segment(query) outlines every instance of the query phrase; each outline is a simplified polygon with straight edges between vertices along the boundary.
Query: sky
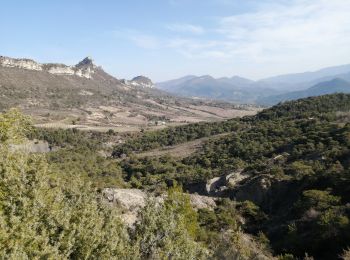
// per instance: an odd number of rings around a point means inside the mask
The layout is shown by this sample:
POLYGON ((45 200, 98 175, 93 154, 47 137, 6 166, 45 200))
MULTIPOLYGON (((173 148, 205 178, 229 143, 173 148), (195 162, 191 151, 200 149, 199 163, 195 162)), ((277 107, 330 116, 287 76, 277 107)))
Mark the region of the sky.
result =
POLYGON ((90 55, 97 64, 116 77, 129 79, 138 75, 148 76, 155 82, 172 79, 187 75, 210 75, 217 77, 238 75, 253 79, 258 79, 280 74, 311 71, 326 67, 350 63, 350 0, 142 0, 53 0, 49 1, 37 0, 1 0, 0 5, 0 55, 21 58, 31 58, 39 62, 57 62, 72 65, 90 55))

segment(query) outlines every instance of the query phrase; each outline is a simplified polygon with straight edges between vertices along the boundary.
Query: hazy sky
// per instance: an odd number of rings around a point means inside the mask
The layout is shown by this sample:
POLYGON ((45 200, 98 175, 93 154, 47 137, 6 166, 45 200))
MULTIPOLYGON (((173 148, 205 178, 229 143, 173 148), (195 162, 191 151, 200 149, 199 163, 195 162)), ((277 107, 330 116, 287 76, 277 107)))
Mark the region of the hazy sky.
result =
POLYGON ((0 4, 0 55, 32 58, 40 62, 59 62, 73 65, 86 56, 90 56, 108 72, 119 78, 130 78, 140 74, 148 76, 155 81, 170 79, 190 74, 200 75, 209 74, 217 77, 239 75, 255 79, 283 73, 308 71, 330 66, 350 63, 350 0, 142 0, 55 0, 46 1, 42 0, 3 0, 0 4))

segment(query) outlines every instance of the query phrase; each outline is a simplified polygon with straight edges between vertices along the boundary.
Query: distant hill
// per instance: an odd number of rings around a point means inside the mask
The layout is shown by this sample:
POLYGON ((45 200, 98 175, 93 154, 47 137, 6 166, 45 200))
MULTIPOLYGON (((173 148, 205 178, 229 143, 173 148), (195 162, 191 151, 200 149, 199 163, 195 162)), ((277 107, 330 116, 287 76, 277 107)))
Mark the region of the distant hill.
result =
POLYGON ((276 104, 283 101, 292 100, 313 96, 318 96, 327 94, 340 93, 350 93, 350 82, 346 81, 342 79, 337 78, 332 80, 319 83, 305 90, 290 92, 284 94, 271 96, 262 98, 258 100, 258 103, 268 104, 269 105, 276 104))
POLYGON ((156 83, 156 87, 165 91, 174 92, 177 88, 179 86, 185 82, 192 79, 196 78, 197 77, 193 75, 189 75, 187 76, 186 76, 176 79, 163 82, 156 83))
POLYGON ((298 84, 308 82, 312 82, 316 80, 328 77, 332 77, 333 78, 341 74, 349 73, 350 71, 350 64, 346 64, 348 65, 343 65, 331 67, 326 68, 312 72, 308 72, 291 74, 280 75, 278 76, 266 78, 261 80, 262 82, 273 83, 281 83, 298 84))
MULTIPOLYGON (((220 99, 233 102, 241 103, 274 104, 272 96, 279 96, 282 98, 285 94, 288 101, 288 96, 293 97, 305 97, 311 94, 314 95, 318 92, 312 89, 310 92, 294 93, 295 92, 303 91, 320 83, 331 81, 335 79, 350 81, 350 64, 325 68, 317 71, 311 72, 288 74, 267 78, 256 81, 237 76, 217 78, 207 75, 198 77, 192 75, 169 81, 157 83, 156 87, 162 90, 181 96, 199 97, 211 99, 220 99), (267 102, 270 98, 273 102, 267 102)), ((330 93, 334 93, 334 90, 328 91, 324 90, 319 92, 321 94, 330 93)), ((277 102, 280 99, 276 98, 277 102)))
POLYGON ((157 83, 156 87, 162 90, 181 96, 223 100, 240 103, 254 103, 257 98, 261 96, 266 96, 278 93, 278 91, 263 87, 255 87, 255 82, 251 80, 236 76, 229 78, 221 78, 217 79, 209 75, 205 75, 203 76, 187 76, 177 79, 165 82, 157 83))
POLYGON ((229 77, 224 77, 216 79, 220 82, 223 82, 238 86, 242 87, 244 86, 248 86, 246 87, 252 86, 255 82, 255 81, 245 78, 239 76, 235 76, 228 78, 229 77))

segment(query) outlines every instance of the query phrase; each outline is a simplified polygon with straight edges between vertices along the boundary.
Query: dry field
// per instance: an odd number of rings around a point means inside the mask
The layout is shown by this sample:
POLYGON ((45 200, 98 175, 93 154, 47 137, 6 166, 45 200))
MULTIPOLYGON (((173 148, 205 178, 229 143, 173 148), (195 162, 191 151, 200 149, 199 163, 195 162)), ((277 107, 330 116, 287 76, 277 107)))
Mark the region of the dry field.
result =
POLYGON ((61 128, 65 129, 74 128, 82 130, 105 131, 111 129, 118 132, 134 132, 143 129, 147 131, 150 130, 162 129, 166 127, 205 121, 210 122, 223 120, 236 117, 240 117, 257 113, 258 108, 251 108, 243 110, 230 108, 224 109, 219 107, 203 106, 198 106, 192 105, 184 107, 178 106, 166 106, 152 101, 153 107, 148 107, 135 105, 131 107, 125 106, 104 106, 68 109, 56 111, 45 109, 28 110, 24 112, 32 116, 37 127, 54 128, 61 128))

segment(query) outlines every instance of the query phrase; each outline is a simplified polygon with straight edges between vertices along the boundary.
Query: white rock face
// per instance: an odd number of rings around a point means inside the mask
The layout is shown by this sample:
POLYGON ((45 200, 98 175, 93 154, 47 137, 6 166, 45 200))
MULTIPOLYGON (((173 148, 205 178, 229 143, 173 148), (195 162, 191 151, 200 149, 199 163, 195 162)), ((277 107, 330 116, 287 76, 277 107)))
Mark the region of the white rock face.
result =
POLYGON ((103 194, 106 199, 110 202, 116 203, 120 205, 125 209, 131 211, 133 211, 145 206, 145 201, 147 197, 146 193, 140 190, 136 189, 119 189, 107 188, 103 190, 103 194))
POLYGON ((31 70, 42 71, 42 65, 35 62, 35 61, 27 59, 14 59, 6 57, 0 56, 0 65, 4 67, 8 67, 26 69, 31 70))
POLYGON ((28 153, 46 153, 50 152, 52 148, 50 146, 46 141, 34 140, 30 141, 25 142, 27 143, 19 144, 12 144, 10 145, 10 149, 17 151, 22 151, 28 153))
POLYGON ((0 56, 0 66, 4 67, 15 68, 38 71, 45 71, 51 74, 60 75, 74 75, 76 76, 91 79, 94 72, 95 66, 90 58, 86 58, 81 62, 75 66, 69 66, 62 64, 41 64, 29 59, 17 59, 6 57, 0 56))
POLYGON ((198 195, 196 194, 190 194, 190 201, 192 206, 197 209, 208 209, 212 210, 216 207, 216 203, 214 199, 211 197, 198 195))
POLYGON ((229 187, 232 188, 239 184, 242 181, 250 176, 251 175, 245 174, 243 174, 241 170, 237 171, 227 175, 216 177, 215 177, 207 181, 206 187, 206 191, 208 194, 212 194, 220 192, 225 190, 229 187))
POLYGON ((63 75, 74 75, 75 73, 74 69, 72 67, 64 66, 52 66, 47 69, 48 72, 52 74, 63 75))
POLYGON ((88 78, 89 79, 91 78, 93 73, 95 72, 89 67, 87 68, 83 70, 84 69, 79 69, 75 71, 75 75, 76 75, 80 77, 88 78))

